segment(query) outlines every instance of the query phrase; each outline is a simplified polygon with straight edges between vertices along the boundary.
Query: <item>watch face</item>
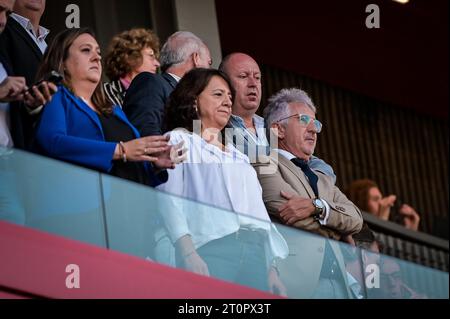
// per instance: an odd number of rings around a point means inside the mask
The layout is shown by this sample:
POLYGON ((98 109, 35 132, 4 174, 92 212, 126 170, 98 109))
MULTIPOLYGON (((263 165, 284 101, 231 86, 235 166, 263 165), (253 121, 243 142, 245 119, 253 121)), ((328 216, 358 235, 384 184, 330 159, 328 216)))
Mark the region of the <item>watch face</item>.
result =
POLYGON ((318 208, 324 208, 324 204, 323 204, 322 200, 318 199, 314 199, 314 205, 318 208))
POLYGON ((315 217, 313 217, 317 220, 321 220, 325 218, 324 213, 325 215, 325 206, 322 200, 318 198, 317 198, 313 200, 313 204, 315 208, 315 217))

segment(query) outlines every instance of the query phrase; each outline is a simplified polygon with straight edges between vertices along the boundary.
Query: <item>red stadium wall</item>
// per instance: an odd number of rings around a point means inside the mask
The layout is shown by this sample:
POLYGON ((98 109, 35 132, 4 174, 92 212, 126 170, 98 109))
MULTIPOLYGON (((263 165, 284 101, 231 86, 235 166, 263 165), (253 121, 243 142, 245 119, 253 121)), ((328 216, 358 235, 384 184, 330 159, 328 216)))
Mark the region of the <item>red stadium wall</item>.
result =
POLYGON ((260 299, 275 298, 276 296, 256 290, 187 272, 179 269, 175 269, 140 259, 135 257, 27 228, 6 223, 0 221, 0 298, 27 298, 32 297, 55 298, 172 298, 176 299, 197 298, 219 298, 260 299), (75 264, 79 266, 80 288, 70 289, 66 287, 66 278, 71 274, 65 272, 68 264, 75 264))

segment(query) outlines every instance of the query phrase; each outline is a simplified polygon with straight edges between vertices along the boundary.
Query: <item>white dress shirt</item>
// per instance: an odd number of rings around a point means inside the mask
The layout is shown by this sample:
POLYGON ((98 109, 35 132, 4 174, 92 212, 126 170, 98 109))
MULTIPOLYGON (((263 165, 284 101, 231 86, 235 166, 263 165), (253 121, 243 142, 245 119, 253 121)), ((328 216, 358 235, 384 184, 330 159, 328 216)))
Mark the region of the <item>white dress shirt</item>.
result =
POLYGON ((45 40, 47 36, 50 32, 49 30, 41 26, 39 26, 38 30, 38 34, 35 34, 32 23, 31 22, 28 18, 22 16, 15 13, 11 13, 10 17, 17 21, 27 32, 39 48, 42 53, 43 54, 44 54, 47 47, 47 42, 46 44, 45 40))
POLYGON ((169 176, 168 181, 156 188, 164 191, 210 205, 202 205, 173 197, 165 202, 164 214, 164 218, 172 243, 185 235, 190 235, 196 248, 214 240, 236 232, 241 227, 254 229, 267 233, 269 241, 265 248, 269 263, 273 258, 285 258, 288 254, 288 246, 270 219, 262 199, 262 190, 255 171, 249 163, 248 157, 241 153, 231 144, 227 144, 225 152, 215 146, 208 143, 198 135, 186 131, 177 130, 170 132, 170 144, 176 144, 183 140, 188 150, 187 159, 184 163, 177 165, 175 169, 168 171, 169 176))
MULTIPOLYGON (((323 199, 321 199, 325 206, 325 217, 322 221, 322 219, 319 219, 319 223, 322 225, 327 225, 327 223, 329 216, 330 207, 328 203, 323 199)), ((286 158, 290 161, 294 158, 296 158, 296 156, 289 152, 285 150, 279 149, 274 149, 274 151, 278 152, 278 153, 286 158)), ((307 179, 309 178, 305 175, 305 176, 307 179)))
MULTIPOLYGON (((13 147, 13 142, 10 134, 9 125, 9 103, 0 103, 0 146, 9 148, 13 147)), ((5 69, 2 64, 0 61, 0 85, 8 76, 5 69)))
POLYGON ((175 79, 177 83, 181 80, 181 76, 180 78, 179 76, 172 73, 166 72, 175 79))

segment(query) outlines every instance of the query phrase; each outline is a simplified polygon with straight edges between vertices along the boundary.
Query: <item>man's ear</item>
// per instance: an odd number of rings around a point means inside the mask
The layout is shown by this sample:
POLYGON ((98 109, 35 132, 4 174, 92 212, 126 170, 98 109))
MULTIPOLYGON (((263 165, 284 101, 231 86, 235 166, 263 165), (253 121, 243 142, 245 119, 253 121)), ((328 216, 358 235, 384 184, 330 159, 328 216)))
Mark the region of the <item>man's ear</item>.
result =
POLYGON ((193 64, 196 69, 199 66, 200 62, 200 54, 198 52, 194 52, 192 55, 193 64))

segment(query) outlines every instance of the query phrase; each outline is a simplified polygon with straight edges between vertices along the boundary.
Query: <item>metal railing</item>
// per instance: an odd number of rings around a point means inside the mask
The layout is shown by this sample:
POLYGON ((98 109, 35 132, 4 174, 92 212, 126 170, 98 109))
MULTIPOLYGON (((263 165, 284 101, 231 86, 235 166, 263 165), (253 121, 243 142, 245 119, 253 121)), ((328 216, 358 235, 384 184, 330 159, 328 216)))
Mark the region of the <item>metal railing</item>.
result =
POLYGON ((417 231, 410 230, 396 223, 382 220, 367 212, 363 212, 363 217, 370 227, 376 234, 382 248, 382 253, 408 261, 448 272, 449 270, 449 241, 417 231))

